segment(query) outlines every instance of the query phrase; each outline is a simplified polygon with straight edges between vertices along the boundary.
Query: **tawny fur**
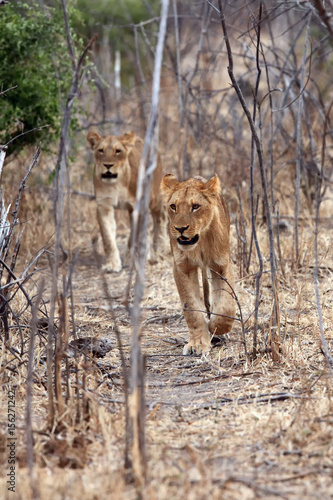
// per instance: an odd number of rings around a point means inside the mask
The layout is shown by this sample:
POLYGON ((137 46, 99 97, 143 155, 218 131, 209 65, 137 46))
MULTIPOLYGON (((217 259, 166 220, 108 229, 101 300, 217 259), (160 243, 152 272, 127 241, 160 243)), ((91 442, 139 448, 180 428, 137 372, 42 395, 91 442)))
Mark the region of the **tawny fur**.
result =
MULTIPOLYGON (((93 152, 95 161, 94 176, 94 188, 97 206, 97 218, 103 242, 106 260, 103 268, 103 272, 119 272, 122 267, 120 255, 116 242, 116 224, 114 212, 116 208, 127 209, 131 218, 136 195, 138 173, 143 147, 143 140, 131 132, 119 136, 109 135, 102 138, 98 133, 90 131, 87 135, 87 142, 93 152)), ((154 174, 151 191, 150 208, 153 217, 154 231, 153 249, 155 253, 160 240, 163 240, 166 231, 165 226, 165 217, 163 200, 160 193, 159 188, 162 177, 162 164, 159 156, 154 174)))
POLYGON ((230 254, 229 236, 230 230, 230 221, 227 206, 221 194, 220 184, 217 174, 208 181, 196 178, 179 183, 173 174, 166 174, 161 183, 161 190, 165 197, 168 209, 169 223, 169 233, 174 262, 174 276, 189 331, 189 342, 184 349, 184 354, 208 352, 210 348, 210 334, 221 335, 225 334, 231 330, 235 311, 235 303, 229 286, 211 271, 215 271, 225 278, 234 288, 234 278, 230 254), (200 297, 199 276, 199 269, 203 274, 204 304, 200 297), (210 309, 210 319, 206 322, 204 311, 205 307, 210 309))

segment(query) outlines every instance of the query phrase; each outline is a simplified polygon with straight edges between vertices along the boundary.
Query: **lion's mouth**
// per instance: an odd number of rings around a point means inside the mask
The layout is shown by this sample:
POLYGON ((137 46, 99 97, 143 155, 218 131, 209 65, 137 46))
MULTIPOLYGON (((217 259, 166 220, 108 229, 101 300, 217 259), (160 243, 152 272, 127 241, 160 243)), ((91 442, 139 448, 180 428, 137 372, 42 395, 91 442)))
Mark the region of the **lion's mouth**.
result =
POLYGON ((101 177, 105 179, 113 179, 118 177, 118 174, 117 173, 113 173, 109 171, 107 172, 102 174, 101 177))
POLYGON ((199 236, 197 233, 193 238, 189 238, 183 235, 178 238, 177 237, 177 242, 181 245, 193 245, 197 243, 199 238, 199 236))

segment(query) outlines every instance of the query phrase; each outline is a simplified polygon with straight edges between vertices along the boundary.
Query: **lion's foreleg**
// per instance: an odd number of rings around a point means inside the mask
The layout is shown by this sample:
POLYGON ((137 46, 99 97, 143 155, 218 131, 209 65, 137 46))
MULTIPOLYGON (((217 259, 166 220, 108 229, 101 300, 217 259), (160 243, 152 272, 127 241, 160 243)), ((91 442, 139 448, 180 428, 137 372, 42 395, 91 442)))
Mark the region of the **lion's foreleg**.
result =
POLYGON ((209 323, 209 330, 211 334, 219 335, 223 335, 227 333, 231 330, 234 320, 236 303, 229 285, 234 289, 234 276, 231 262, 223 269, 216 269, 217 272, 227 280, 228 284, 213 272, 210 280, 211 286, 212 305, 211 312, 212 314, 209 323))
POLYGON ((153 252, 156 253, 160 247, 161 250, 164 248, 167 237, 167 233, 166 216, 163 208, 159 209, 161 210, 156 211, 152 211, 153 223, 153 252))
POLYGON ((210 338, 207 324, 205 320, 205 313, 204 306, 200 300, 200 290, 198 278, 198 269, 194 268, 189 272, 182 272, 176 265, 174 268, 174 274, 175 280, 178 290, 189 332, 189 343, 184 348, 184 354, 196 353, 199 354, 210 351, 210 338))
POLYGON ((101 233, 106 259, 105 265, 101 268, 105 272, 119 272, 121 269, 121 261, 119 251, 116 242, 116 224, 113 206, 97 205, 97 217, 101 233))

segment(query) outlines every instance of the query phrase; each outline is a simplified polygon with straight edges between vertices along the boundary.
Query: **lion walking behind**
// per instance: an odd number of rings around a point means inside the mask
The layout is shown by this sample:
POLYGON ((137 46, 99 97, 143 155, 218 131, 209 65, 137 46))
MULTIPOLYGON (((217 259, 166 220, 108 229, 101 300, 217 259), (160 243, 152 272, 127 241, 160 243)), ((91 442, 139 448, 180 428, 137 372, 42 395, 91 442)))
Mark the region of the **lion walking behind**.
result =
MULTIPOLYGON (((115 209, 127 209, 131 219, 136 196, 138 173, 143 147, 143 140, 131 132, 118 136, 110 135, 102 137, 96 132, 90 131, 87 135, 87 142, 93 153, 95 162, 94 173, 94 188, 97 206, 97 218, 103 242, 106 260, 102 270, 106 272, 119 272, 122 268, 122 263, 116 241, 116 230, 115 209)), ((162 177, 162 165, 159 155, 151 187, 150 208, 153 220, 153 253, 156 254, 158 246, 163 243, 166 234, 165 211, 162 197, 159 188, 162 177)), ((129 244, 131 240, 130 235, 129 244)))

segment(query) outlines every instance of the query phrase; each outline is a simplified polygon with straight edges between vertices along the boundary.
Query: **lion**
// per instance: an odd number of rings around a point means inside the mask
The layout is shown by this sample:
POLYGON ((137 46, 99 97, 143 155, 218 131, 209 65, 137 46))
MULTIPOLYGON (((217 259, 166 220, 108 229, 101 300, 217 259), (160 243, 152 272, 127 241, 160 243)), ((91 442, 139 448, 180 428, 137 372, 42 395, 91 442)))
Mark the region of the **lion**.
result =
POLYGON ((180 183, 173 174, 168 174, 163 177, 161 184, 161 189, 168 207, 170 243, 174 261, 174 277, 183 309, 189 332, 189 342, 184 348, 183 354, 202 354, 210 351, 210 334, 219 336, 225 334, 231 330, 233 324, 235 312, 235 302, 233 298, 234 278, 230 253, 229 235, 230 231, 230 220, 227 206, 221 194, 220 182, 216 174, 207 181, 202 178, 192 178, 180 183), (199 276, 199 269, 202 273, 204 305, 200 297, 199 276), (204 308, 207 312, 209 321, 205 319, 204 308), (227 282, 222 279, 217 275, 223 276, 227 282))
MULTIPOLYGON (((116 225, 114 209, 127 209, 131 219, 136 197, 138 171, 143 148, 143 140, 137 136, 131 131, 121 136, 110 135, 102 137, 96 132, 90 131, 87 135, 87 142, 93 152, 95 161, 94 176, 93 175, 95 196, 97 204, 97 217, 104 248, 106 260, 102 270, 106 272, 119 272, 122 268, 121 260, 116 241, 116 225)), ((154 228, 153 251, 156 252, 160 239, 166 237, 166 227, 164 205, 159 188, 162 177, 162 165, 159 155, 152 182, 150 202, 150 210, 152 215, 154 228)), ((131 241, 130 234, 129 245, 131 241)))

